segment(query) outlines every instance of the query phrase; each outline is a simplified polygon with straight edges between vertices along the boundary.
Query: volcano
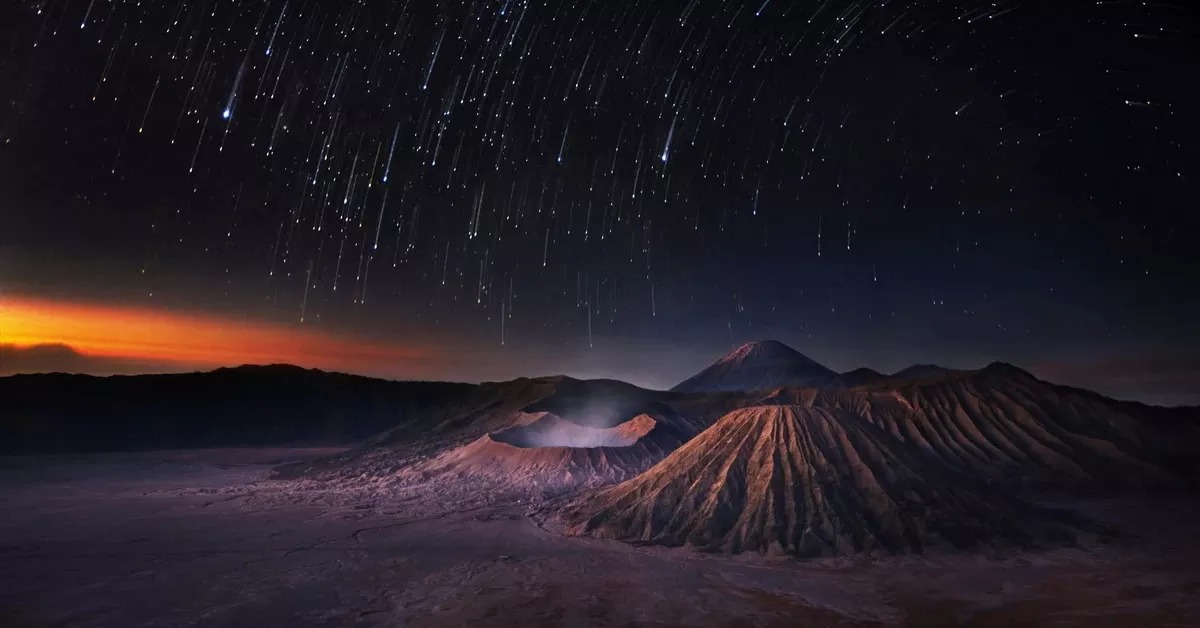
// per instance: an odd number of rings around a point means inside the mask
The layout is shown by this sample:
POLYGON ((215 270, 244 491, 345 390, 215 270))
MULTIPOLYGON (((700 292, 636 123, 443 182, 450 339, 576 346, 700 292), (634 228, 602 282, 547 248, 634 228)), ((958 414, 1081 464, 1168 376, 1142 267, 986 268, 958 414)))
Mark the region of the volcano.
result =
POLYGON ((837 373, 780 342, 766 340, 745 344, 726 355, 695 375, 674 387, 672 391, 689 393, 769 389, 786 386, 813 387, 838 387, 842 384, 837 373))
POLYGON ((439 476, 487 481, 513 488, 519 487, 558 490, 588 483, 610 484, 633 477, 664 457, 692 435, 686 428, 682 431, 662 416, 656 417, 643 413, 609 428, 590 427, 548 412, 522 415, 515 426, 487 434, 464 446, 450 450, 407 471, 426 479, 439 476))
POLYGON ((958 548, 1004 545, 1030 546, 1071 543, 1074 529, 1021 502, 988 492, 983 485, 948 471, 854 413, 795 405, 750 407, 732 412, 639 477, 579 500, 564 512, 572 534, 730 552, 752 551, 810 557, 875 552, 919 552, 942 546, 958 548))

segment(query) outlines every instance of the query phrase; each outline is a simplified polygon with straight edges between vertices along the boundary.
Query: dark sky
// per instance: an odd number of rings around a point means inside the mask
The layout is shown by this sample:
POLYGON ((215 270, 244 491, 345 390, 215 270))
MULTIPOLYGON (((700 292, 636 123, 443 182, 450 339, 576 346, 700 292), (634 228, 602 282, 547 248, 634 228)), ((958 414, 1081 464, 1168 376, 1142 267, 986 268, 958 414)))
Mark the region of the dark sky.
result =
MULTIPOLYGON (((765 1, 397 2, 308 0, 132 2, 45 1, 5 3, 0 20, 0 294, 269 321, 295 329, 433 347, 444 356, 437 367, 403 374, 456 379, 494 379, 561 371, 668 387, 742 340, 775 337, 838 370, 865 365, 889 372, 920 361, 972 368, 1002 358, 1049 378, 1149 401, 1200 403, 1197 182, 1197 18, 1186 2, 765 1)), ((389 365, 365 364, 358 371, 388 374, 389 365)))

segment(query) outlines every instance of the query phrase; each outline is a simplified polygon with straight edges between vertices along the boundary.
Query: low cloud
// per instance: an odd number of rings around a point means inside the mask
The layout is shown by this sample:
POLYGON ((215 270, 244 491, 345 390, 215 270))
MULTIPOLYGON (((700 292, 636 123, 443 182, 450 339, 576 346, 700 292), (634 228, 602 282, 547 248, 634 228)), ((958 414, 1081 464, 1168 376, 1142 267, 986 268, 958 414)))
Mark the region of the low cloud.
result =
POLYGON ((187 371, 245 364, 291 363, 298 366, 405 379, 419 377, 445 366, 446 351, 425 338, 415 342, 391 341, 290 322, 103 303, 78 302, 9 295, 0 300, 0 340, 7 341, 9 356, 0 357, 0 373, 62 371, 104 374, 187 371))

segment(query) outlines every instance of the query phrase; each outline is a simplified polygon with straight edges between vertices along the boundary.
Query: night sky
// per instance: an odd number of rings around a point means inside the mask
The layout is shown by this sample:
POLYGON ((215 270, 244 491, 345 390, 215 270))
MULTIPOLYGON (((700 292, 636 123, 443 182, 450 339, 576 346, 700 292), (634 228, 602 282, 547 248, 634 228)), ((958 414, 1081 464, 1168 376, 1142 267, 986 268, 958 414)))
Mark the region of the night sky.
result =
MULTIPOLYGON (((390 377, 479 380, 563 372, 669 387, 745 339, 776 338, 837 370, 868 366, 887 372, 920 362, 966 368, 1007 360, 1049 379, 1157 403, 1200 403, 1200 259, 1196 193, 1200 24, 1188 2, 717 0, 663 1, 231 1, 25 0, 0 7, 0 309, 9 370, 20 370, 28 344, 63 343, 87 353, 71 320, 120 320, 99 332, 119 339, 147 316, 207 321, 206 345, 242 342, 215 329, 262 326, 320 347, 303 356, 280 350, 279 359, 390 377)), ((159 370, 238 361, 237 347, 209 356, 140 351, 132 340, 78 370, 159 370)))

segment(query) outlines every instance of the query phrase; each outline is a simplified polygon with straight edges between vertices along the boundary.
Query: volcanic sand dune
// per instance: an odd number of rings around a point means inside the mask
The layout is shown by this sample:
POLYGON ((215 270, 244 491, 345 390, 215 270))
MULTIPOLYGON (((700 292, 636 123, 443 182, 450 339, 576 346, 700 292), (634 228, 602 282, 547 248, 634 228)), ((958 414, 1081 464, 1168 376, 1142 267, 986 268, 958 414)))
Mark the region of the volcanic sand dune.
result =
POLYGON ((1035 545, 1073 541, 1073 531, 1021 502, 984 492, 980 485, 956 476, 855 414, 803 406, 761 406, 734 411, 638 477, 579 500, 563 511, 571 533, 731 552, 753 551, 815 556, 881 551, 888 552, 920 551, 937 546, 967 547, 997 544, 1035 545))
POLYGON ((642 414, 611 428, 596 428, 584 426, 547 412, 523 415, 513 427, 487 434, 464 446, 449 451, 413 467, 409 472, 428 478, 448 474, 455 477, 491 480, 513 487, 565 488, 586 483, 610 483, 630 478, 660 460, 681 444, 683 436, 649 415, 642 414))

